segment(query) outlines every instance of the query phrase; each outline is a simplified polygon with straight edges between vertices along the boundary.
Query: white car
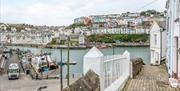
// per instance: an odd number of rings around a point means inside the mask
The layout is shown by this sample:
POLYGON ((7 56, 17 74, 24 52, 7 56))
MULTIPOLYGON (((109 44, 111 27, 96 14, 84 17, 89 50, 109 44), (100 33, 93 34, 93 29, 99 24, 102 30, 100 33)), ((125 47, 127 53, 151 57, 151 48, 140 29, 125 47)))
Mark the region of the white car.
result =
POLYGON ((8 79, 19 79, 20 72, 19 65, 16 63, 11 63, 9 66, 8 70, 7 71, 8 75, 8 79))

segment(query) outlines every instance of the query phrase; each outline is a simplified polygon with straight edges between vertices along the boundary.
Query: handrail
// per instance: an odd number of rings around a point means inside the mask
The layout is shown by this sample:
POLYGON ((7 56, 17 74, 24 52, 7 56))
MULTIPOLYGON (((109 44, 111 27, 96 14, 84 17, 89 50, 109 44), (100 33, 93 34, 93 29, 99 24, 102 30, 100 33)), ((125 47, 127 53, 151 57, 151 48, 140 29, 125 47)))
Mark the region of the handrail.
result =
MULTIPOLYGON (((126 59, 126 57, 122 57, 120 58, 113 58, 105 60, 104 63, 107 62, 116 60, 120 59, 126 59)), ((119 60, 121 61, 123 60, 119 60)))

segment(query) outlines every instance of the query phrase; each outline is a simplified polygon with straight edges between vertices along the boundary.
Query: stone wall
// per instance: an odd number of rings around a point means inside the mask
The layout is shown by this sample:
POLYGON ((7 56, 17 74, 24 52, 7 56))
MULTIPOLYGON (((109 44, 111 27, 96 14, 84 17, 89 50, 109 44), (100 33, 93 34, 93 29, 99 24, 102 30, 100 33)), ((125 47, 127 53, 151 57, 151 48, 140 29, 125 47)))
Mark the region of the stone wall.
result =
MULTIPOLYGON (((0 75, 4 74, 5 72, 4 68, 2 68, 0 67, 0 75)), ((4 60, 4 58, 1 54, 0 57, 0 65, 2 64, 2 60, 4 60)))
POLYGON ((143 59, 141 58, 133 58, 135 59, 131 59, 133 68, 133 76, 134 78, 137 74, 138 76, 138 74, 141 70, 144 64, 143 59))
POLYGON ((4 74, 5 73, 4 69, 0 68, 0 75, 4 74))
POLYGON ((100 80, 98 75, 94 72, 90 70, 90 71, 87 72, 85 76, 82 77, 68 87, 67 87, 61 91, 100 91, 100 80))

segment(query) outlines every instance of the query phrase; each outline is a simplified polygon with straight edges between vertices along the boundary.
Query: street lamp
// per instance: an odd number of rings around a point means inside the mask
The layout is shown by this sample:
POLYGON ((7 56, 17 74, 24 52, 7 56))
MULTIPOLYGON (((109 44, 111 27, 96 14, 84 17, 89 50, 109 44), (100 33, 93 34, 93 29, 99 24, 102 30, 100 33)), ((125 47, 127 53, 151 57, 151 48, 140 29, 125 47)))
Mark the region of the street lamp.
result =
POLYGON ((69 62, 70 60, 69 61, 70 51, 70 47, 69 49, 70 44, 69 46, 70 38, 68 34, 68 48, 67 61, 67 86, 69 86, 69 79, 70 75, 69 77, 70 71, 69 63, 71 62, 69 62))
POLYGON ((63 68, 62 70, 63 66, 62 68, 63 64, 62 59, 62 47, 61 49, 61 53, 60 51, 61 56, 60 67, 60 87, 61 91, 62 91, 63 87, 63 73, 62 75, 63 71, 62 73, 63 68))

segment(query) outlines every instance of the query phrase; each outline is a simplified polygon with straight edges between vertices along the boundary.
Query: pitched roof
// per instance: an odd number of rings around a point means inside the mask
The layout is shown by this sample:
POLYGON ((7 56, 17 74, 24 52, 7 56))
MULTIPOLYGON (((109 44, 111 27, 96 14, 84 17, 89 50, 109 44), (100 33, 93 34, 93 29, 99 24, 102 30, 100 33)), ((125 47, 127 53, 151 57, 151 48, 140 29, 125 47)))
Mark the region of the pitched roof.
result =
POLYGON ((164 21, 157 21, 157 23, 161 28, 166 29, 166 22, 164 21))
POLYGON ((91 48, 88 52, 89 53, 85 53, 87 54, 83 57, 102 57, 103 55, 103 53, 95 47, 91 48))

